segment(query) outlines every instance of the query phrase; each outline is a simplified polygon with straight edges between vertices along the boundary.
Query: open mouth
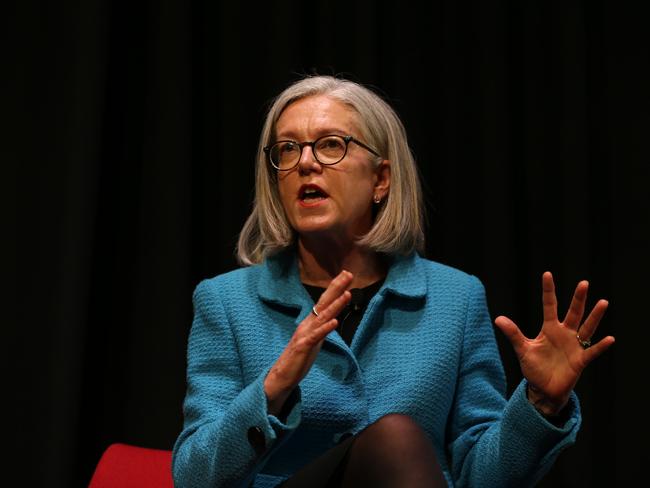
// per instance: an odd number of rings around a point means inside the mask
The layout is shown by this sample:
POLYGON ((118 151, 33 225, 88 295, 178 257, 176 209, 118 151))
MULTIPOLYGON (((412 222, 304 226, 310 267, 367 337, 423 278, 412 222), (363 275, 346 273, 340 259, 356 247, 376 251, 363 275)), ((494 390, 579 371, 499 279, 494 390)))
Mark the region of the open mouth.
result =
POLYGON ((306 205, 310 205, 315 204, 324 200, 329 196, 326 192, 316 185, 303 185, 300 189, 298 199, 299 197, 300 202, 306 205))

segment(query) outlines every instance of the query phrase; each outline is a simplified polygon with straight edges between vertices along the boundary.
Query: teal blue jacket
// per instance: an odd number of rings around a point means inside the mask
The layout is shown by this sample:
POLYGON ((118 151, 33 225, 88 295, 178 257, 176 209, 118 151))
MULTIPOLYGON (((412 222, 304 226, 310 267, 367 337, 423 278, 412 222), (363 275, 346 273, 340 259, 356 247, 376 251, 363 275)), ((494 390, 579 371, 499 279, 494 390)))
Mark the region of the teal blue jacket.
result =
POLYGON ((313 302, 300 280, 296 256, 286 251, 255 266, 239 269, 201 282, 193 292, 194 318, 189 338, 187 364, 187 391, 184 403, 184 426, 173 448, 173 471, 176 487, 275 486, 318 455, 333 447, 344 433, 356 433, 389 412, 408 414, 430 435, 450 487, 485 487, 532 486, 548 471, 560 451, 574 442, 580 423, 579 405, 575 393, 570 397, 568 421, 559 428, 550 423, 534 409, 526 399, 524 379, 507 400, 505 377, 482 285, 476 277, 415 255, 394 258, 383 286, 370 302, 349 348, 335 331, 327 337, 314 365, 292 395, 286 419, 269 415, 262 381, 287 344, 296 327, 311 310, 313 302))

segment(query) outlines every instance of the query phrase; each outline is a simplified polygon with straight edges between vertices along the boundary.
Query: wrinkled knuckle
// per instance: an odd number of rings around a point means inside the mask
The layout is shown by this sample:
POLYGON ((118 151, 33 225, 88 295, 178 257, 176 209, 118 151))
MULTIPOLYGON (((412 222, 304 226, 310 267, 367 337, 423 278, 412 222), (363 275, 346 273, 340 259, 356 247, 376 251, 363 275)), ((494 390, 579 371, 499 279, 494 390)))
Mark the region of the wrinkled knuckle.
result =
POLYGON ((313 341, 311 337, 311 333, 300 338, 295 346, 295 352, 303 352, 307 350, 311 347, 311 344, 313 341))

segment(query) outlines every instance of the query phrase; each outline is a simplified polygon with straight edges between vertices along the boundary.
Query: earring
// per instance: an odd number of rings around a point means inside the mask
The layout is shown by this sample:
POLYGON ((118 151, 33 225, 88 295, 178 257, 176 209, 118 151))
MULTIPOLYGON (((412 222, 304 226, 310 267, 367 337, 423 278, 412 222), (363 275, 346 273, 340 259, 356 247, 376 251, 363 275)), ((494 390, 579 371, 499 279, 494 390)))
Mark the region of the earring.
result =
POLYGON ((377 194, 375 195, 374 196, 373 200, 375 204, 379 204, 381 201, 381 197, 377 194))

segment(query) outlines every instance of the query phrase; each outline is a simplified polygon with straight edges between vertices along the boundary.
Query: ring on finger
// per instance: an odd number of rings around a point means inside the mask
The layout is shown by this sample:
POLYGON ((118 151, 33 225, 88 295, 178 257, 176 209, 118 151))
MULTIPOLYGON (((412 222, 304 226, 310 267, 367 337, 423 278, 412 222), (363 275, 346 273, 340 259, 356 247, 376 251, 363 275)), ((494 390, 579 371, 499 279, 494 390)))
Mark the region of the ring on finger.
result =
POLYGON ((314 316, 319 317, 319 313, 317 311, 315 306, 312 307, 312 312, 314 316))
POLYGON ((592 345, 590 340, 584 340, 580 337, 579 333, 576 333, 576 337, 579 343, 583 349, 587 349, 592 345))

